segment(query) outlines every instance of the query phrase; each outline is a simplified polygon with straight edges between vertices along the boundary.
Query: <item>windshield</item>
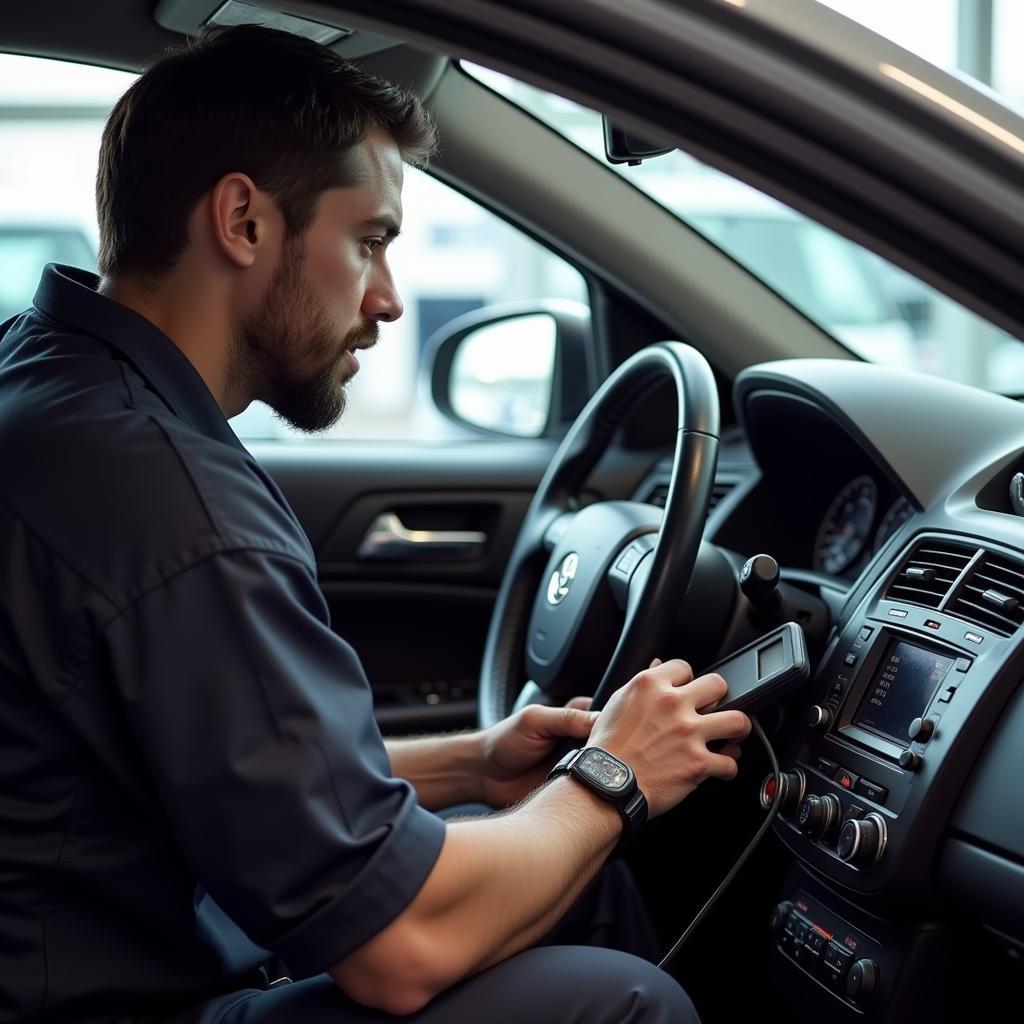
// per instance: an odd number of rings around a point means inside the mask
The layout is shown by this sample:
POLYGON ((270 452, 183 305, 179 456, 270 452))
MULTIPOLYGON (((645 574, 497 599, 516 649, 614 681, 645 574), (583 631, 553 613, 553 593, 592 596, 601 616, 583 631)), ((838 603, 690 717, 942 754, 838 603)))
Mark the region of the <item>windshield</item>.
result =
MULTIPOLYGON (((877 255, 755 189, 677 150, 634 166, 619 164, 611 167, 703 235, 857 355, 866 360, 947 377, 1008 394, 1024 394, 1024 347, 1015 339, 877 255)), ((467 73, 537 117, 596 158, 604 160, 603 125, 599 114, 558 96, 476 65, 462 64, 467 73)))

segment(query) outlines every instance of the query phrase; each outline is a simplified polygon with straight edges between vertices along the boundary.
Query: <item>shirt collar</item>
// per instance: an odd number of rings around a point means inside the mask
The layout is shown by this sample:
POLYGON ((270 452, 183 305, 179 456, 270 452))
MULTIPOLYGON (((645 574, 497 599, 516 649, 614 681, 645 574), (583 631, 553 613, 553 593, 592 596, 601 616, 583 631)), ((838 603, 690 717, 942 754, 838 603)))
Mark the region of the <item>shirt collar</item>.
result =
POLYGON ((177 416, 208 437, 243 448, 209 389, 195 368, 177 345, 145 317, 98 292, 99 279, 96 275, 80 269, 49 263, 45 268, 34 299, 34 306, 48 316, 75 327, 112 345, 135 367, 177 416))

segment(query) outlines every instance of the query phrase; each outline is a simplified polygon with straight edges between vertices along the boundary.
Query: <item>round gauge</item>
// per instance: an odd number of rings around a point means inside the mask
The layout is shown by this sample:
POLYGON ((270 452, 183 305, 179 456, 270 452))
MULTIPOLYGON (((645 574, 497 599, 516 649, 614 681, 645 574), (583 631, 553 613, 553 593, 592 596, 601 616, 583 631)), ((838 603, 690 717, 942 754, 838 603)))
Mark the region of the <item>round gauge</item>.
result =
POLYGON ((881 548, 889 539, 913 514, 913 507, 905 497, 899 497, 887 510, 880 524, 875 537, 874 546, 875 551, 881 548))
POLYGON ((832 574, 840 573, 853 563, 864 549, 877 509, 877 489, 874 481, 868 474, 853 479, 841 489, 829 507, 823 519, 817 535, 814 551, 813 566, 817 570, 832 574))

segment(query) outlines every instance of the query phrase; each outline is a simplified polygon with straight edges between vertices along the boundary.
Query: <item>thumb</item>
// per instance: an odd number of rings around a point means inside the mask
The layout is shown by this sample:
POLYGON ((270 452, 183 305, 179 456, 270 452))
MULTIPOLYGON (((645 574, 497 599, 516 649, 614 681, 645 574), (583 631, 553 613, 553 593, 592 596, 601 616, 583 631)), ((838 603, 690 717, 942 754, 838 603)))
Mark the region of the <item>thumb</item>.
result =
POLYGON ((655 657, 650 664, 649 668, 655 668, 661 665, 662 663, 661 659, 655 657))
POLYGON ((584 739, 588 737, 599 716, 599 712, 586 710, 582 708, 567 706, 560 708, 544 708, 546 713, 543 720, 544 731, 551 737, 565 737, 579 739, 584 739))
POLYGON ((578 696, 571 699, 566 703, 565 707, 583 710, 589 710, 593 698, 584 696, 578 696))

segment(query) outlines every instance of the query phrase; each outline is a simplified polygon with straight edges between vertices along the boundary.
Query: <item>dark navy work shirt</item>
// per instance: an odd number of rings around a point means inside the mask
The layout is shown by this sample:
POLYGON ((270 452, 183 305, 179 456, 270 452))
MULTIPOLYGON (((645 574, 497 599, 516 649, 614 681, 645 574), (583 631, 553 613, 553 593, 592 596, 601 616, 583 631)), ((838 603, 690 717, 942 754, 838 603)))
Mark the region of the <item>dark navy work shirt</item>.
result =
POLYGON ((331 630, 308 539, 279 491, 235 437, 202 379, 176 345, 146 319, 97 293, 95 276, 51 264, 46 268, 32 309, 13 322, 0 342, 0 1022, 109 1020, 170 1012, 249 984, 270 950, 300 974, 316 973, 343 958, 390 922, 418 893, 443 843, 443 822, 417 805, 411 786, 394 778, 372 713, 371 692, 354 651, 331 630))

